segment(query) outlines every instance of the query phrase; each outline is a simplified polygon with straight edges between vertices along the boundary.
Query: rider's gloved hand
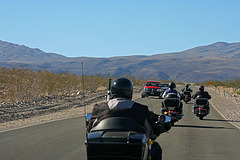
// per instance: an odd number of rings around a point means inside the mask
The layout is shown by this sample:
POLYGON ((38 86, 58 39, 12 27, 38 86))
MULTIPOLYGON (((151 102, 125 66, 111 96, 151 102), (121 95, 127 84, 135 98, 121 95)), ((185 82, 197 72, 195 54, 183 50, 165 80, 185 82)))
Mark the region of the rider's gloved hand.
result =
POLYGON ((171 128, 171 123, 164 123, 163 125, 166 131, 169 131, 171 128))

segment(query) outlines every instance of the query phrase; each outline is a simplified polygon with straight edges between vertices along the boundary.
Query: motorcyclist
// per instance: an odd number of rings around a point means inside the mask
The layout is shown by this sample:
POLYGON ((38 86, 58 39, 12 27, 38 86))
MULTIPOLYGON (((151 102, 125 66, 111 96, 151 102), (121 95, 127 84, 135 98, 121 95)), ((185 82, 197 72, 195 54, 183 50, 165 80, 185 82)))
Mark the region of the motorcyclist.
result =
POLYGON ((194 100, 197 96, 201 96, 201 98, 204 98, 211 99, 211 97, 207 91, 204 91, 204 86, 200 86, 199 89, 200 90, 196 92, 194 96, 193 94, 193 98, 194 100))
POLYGON ((192 91, 194 90, 190 89, 189 84, 186 84, 185 88, 182 89, 182 92, 187 91, 193 92, 192 91))
MULTIPOLYGON (((199 89, 200 90, 196 92, 194 96, 193 94, 193 99, 194 99, 199 96, 200 98, 204 98, 211 99, 211 95, 208 95, 210 94, 206 91, 204 91, 204 86, 200 86, 199 89)), ((209 110, 210 109, 208 104, 207 106, 206 104, 206 108, 209 110)))
MULTIPOLYGON (((158 124, 157 125, 153 119, 153 117, 158 117, 158 115, 153 113, 154 112, 149 111, 147 106, 137 103, 131 100, 132 99, 133 89, 133 85, 132 83, 129 79, 121 77, 123 78, 118 78, 112 82, 111 87, 111 98, 107 103, 105 102, 99 104, 95 104, 93 109, 91 118, 89 122, 88 131, 93 127, 97 125, 101 120, 111 117, 125 117, 130 118, 135 120, 142 126, 147 130, 148 137, 154 140, 155 139, 162 133, 170 129, 166 126, 162 126, 158 124)), ((160 146, 155 140, 152 146, 152 159, 156 159, 157 160, 162 159, 162 150, 160 146)))
POLYGON ((169 83, 169 89, 166 90, 163 94, 163 98, 165 98, 168 94, 172 93, 176 95, 177 95, 177 98, 178 96, 181 100, 181 96, 180 93, 174 88, 176 88, 176 84, 174 82, 170 82, 172 83, 169 83))
MULTIPOLYGON (((169 89, 168 89, 164 92, 162 97, 165 98, 166 98, 168 94, 175 94, 181 101, 182 97, 179 92, 174 88, 176 88, 176 84, 174 82, 170 82, 169 85, 169 89)), ((180 102, 180 106, 178 108, 179 112, 182 113, 182 106, 183 106, 182 102, 180 102)), ((163 102, 162 101, 162 106, 164 106, 163 102)))

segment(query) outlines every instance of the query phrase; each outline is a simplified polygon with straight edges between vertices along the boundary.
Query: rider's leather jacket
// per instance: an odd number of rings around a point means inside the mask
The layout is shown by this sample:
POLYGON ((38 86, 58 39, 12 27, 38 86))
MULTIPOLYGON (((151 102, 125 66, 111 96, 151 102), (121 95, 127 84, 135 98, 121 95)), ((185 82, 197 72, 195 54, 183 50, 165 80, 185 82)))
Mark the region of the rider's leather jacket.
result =
POLYGON ((200 91, 198 91, 194 94, 196 95, 193 95, 193 99, 194 99, 198 96, 202 96, 200 97, 203 98, 211 99, 211 97, 207 91, 202 91, 204 92, 200 91))
POLYGON ((124 98, 113 98, 115 99, 111 99, 108 103, 104 102, 104 103, 95 104, 93 109, 92 112, 91 118, 89 122, 88 129, 88 131, 90 131, 92 127, 96 126, 101 120, 112 117, 123 117, 130 118, 135 120, 142 126, 147 130, 149 138, 155 139, 162 133, 166 131, 163 126, 159 125, 156 124, 153 118, 159 116, 150 111, 149 110, 147 106, 140 104, 124 98))

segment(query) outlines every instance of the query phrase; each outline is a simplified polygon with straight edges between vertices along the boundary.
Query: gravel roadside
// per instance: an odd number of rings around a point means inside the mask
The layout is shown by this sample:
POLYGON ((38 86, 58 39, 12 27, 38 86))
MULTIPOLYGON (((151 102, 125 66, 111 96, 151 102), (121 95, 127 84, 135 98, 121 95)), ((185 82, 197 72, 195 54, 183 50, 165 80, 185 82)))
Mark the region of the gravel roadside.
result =
MULTIPOLYGON (((90 113, 92 111, 93 105, 97 102, 93 101, 89 104, 84 107, 82 106, 84 105, 76 105, 71 108, 67 109, 60 110, 56 112, 52 113, 48 113, 41 115, 37 115, 32 117, 21 119, 11 121, 2 123, 0 123, 0 132, 7 131, 5 130, 10 130, 18 128, 21 128, 34 125, 45 123, 49 122, 54 121, 65 119, 80 117, 85 115, 85 111, 86 109, 86 113, 90 113)), ((140 93, 134 93, 133 95, 133 99, 140 98, 140 93)), ((100 99, 102 100, 98 100, 98 103, 106 101, 105 98, 100 99)), ((75 103, 77 102, 73 102, 71 103, 75 103)))
POLYGON ((212 97, 210 101, 210 102, 215 109, 228 121, 232 123, 240 129, 240 97, 236 95, 232 94, 230 94, 224 90, 215 88, 216 87, 206 87, 206 89, 212 97))

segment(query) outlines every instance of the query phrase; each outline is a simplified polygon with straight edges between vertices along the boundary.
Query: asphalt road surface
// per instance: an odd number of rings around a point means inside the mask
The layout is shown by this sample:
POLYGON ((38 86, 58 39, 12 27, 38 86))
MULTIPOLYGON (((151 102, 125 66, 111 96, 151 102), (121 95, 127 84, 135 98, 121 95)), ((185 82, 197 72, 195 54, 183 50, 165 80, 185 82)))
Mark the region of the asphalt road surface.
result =
MULTIPOLYGON (((236 160, 240 159, 240 130, 230 123, 228 122, 212 107, 209 115, 202 120, 201 120, 192 113, 193 100, 187 104, 184 103, 184 118, 178 122, 176 122, 174 127, 172 127, 169 133, 164 133, 159 136, 157 140, 161 145, 163 152, 163 159, 174 160, 179 160, 183 159, 188 160, 225 160, 227 159, 236 160)), ((86 160, 86 152, 84 143, 85 139, 85 121, 84 117, 78 117, 80 118, 67 119, 24 128, 0 133, 0 160, 86 160)), ((156 113, 160 113, 160 105, 162 100, 155 97, 148 98, 140 98, 135 101, 148 105, 150 110, 152 110, 156 113)))

